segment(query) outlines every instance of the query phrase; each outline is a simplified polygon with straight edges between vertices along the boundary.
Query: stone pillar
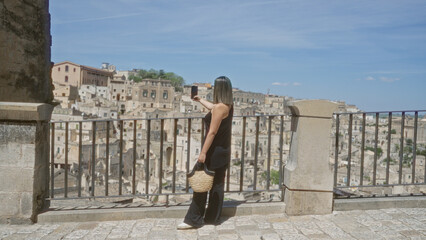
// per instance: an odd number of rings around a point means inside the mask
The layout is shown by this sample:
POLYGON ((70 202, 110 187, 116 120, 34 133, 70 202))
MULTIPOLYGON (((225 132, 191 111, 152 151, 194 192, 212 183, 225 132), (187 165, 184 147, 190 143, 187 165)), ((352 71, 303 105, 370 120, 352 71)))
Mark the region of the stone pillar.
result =
POLYGON ((330 156, 332 116, 333 112, 337 109, 337 104, 324 100, 302 100, 290 102, 289 106, 292 113, 292 123, 291 130, 293 131, 289 157, 284 172, 284 177, 285 193, 284 200, 286 205, 285 209, 286 215, 328 214, 332 212, 333 196, 333 167, 329 161, 330 156))
POLYGON ((48 195, 49 167, 49 127, 48 122, 51 116, 53 97, 51 75, 51 53, 50 18, 48 0, 0 0, 0 203, 0 223, 18 223, 36 221, 37 213, 46 206, 45 199, 48 195))
POLYGON ((49 122, 53 106, 49 104, 0 102, 0 201, 2 206, 0 209, 0 223, 26 223, 35 222, 37 214, 44 208, 48 206, 44 199, 48 197, 49 191, 49 122))

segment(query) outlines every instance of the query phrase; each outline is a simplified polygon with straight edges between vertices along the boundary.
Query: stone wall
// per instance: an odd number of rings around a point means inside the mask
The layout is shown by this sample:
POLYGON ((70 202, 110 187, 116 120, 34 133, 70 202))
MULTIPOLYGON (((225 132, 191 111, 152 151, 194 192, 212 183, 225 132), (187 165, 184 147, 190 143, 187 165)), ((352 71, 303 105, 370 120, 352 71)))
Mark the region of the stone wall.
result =
POLYGON ((48 11, 48 0, 0 0, 0 101, 11 102, 24 102, 51 103, 53 100, 51 75, 50 48, 51 44, 50 27, 50 15, 48 11))

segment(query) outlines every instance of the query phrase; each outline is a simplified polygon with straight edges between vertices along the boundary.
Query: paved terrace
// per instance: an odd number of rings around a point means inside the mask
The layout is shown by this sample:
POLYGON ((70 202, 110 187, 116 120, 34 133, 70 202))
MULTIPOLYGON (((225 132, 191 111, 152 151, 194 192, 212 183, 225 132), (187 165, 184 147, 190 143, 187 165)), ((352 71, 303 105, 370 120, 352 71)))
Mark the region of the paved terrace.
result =
POLYGON ((182 219, 172 218, 156 218, 136 220, 95 222, 48 223, 28 225, 0 225, 0 239, 138 239, 250 239, 341 239, 426 239, 426 208, 389 208, 391 209, 372 210, 335 211, 331 214, 325 215, 289 216, 282 214, 239 216, 227 218, 220 226, 207 225, 199 229, 185 230, 176 230, 176 226, 180 223, 182 219))

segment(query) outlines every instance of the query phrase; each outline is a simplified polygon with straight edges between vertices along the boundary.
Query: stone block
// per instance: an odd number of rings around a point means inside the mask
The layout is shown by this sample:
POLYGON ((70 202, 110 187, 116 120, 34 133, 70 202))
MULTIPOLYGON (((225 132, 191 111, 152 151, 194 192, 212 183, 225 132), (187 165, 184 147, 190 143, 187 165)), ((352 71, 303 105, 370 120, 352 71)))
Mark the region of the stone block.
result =
POLYGON ((7 144, 0 144, 0 166, 16 167, 29 168, 34 167, 35 149, 35 145, 31 144, 26 144, 14 143, 12 142, 7 144))
POLYGON ((34 169, 30 168, 4 167, 0 167, 0 172, 1 180, 2 184, 0 184, 0 192, 33 192, 33 181, 34 169))
POLYGON ((20 212, 22 216, 22 217, 27 218, 31 218, 31 217, 33 213, 33 195, 32 193, 24 192, 21 194, 20 201, 20 212))
POLYGON ((286 206, 285 213, 289 215, 307 215, 305 214, 313 215, 317 215, 328 214, 332 212, 333 201, 333 197, 332 193, 322 192, 293 191, 286 189, 284 198, 286 206))
POLYGON ((290 111, 293 113, 291 130, 293 131, 289 157, 284 172, 284 184, 287 188, 285 194, 286 214, 291 215, 327 214, 332 212, 332 201, 333 197, 332 193, 334 181, 333 176, 333 167, 329 162, 330 146, 331 138, 332 114, 337 108, 337 104, 324 100, 302 100, 289 103, 290 111))
POLYGON ((333 167, 329 162, 329 154, 331 138, 330 137, 331 126, 332 122, 331 119, 311 118, 299 118, 297 124, 297 132, 293 134, 291 148, 284 175, 284 183, 290 188, 301 189, 324 190, 332 191, 333 186, 333 167))
POLYGON ((20 197, 20 193, 9 193, 1 192, 0 190, 0 200, 1 204, 0 211, 0 218, 6 218, 10 216, 19 215, 20 211, 19 201, 20 197))
POLYGON ((31 123, 9 122, 2 122, 1 121, 0 126, 4 126, 0 129, 0 144, 7 144, 11 143, 24 144, 34 144, 36 138, 35 133, 36 135, 36 127, 35 123, 29 124, 31 123))

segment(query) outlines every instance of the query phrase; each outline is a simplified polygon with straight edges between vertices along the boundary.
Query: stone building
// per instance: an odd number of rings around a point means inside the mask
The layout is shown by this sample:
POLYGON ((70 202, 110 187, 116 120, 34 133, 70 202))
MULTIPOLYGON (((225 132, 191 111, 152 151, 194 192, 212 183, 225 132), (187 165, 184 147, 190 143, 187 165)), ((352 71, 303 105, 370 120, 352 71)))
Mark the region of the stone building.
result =
POLYGON ((235 88, 233 91, 234 104, 237 106, 239 106, 243 104, 264 104, 265 102, 265 95, 261 93, 249 92, 244 91, 235 88))
POLYGON ((131 110, 142 106, 142 109, 156 109, 173 110, 173 98, 175 92, 170 80, 158 79, 143 79, 142 81, 133 85, 132 89, 131 106, 131 110))
POLYGON ((87 84, 101 86, 107 86, 109 81, 113 78, 113 72, 108 71, 92 67, 81 65, 68 61, 57 63, 53 65, 52 72, 52 78, 53 82, 63 85, 70 85, 74 86, 79 87, 84 84, 87 84))
POLYGON ((79 96, 77 87, 70 85, 60 86, 62 85, 55 84, 55 88, 53 91, 54 96, 55 100, 59 101, 62 108, 71 108, 72 104, 74 104, 76 100, 77 100, 79 96))

